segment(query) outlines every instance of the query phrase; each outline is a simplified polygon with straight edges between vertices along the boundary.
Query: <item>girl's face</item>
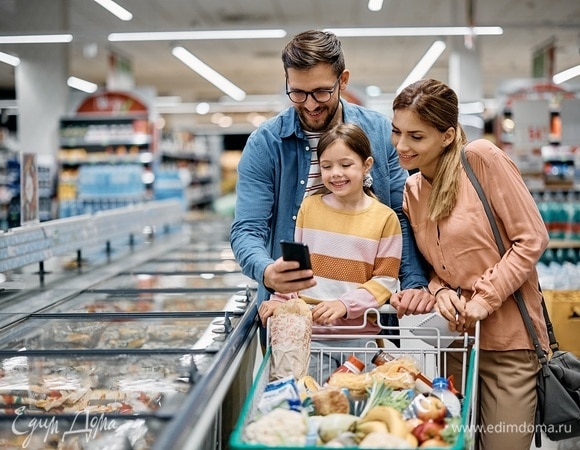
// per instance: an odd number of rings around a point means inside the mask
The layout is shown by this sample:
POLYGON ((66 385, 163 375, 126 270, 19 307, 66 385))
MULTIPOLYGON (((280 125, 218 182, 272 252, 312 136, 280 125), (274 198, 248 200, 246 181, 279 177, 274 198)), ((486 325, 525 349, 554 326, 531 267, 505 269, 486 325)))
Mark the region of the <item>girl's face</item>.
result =
POLYGON ((366 158, 366 161, 362 161, 361 157, 348 146, 340 138, 329 145, 323 153, 320 160, 320 165, 323 184, 337 197, 342 200, 357 199, 364 195, 363 188, 364 175, 369 172, 373 162, 373 157, 366 158))
POLYGON ((392 132, 391 141, 398 153, 400 165, 407 170, 418 169, 428 180, 433 180, 440 156, 445 149, 452 141, 454 137, 454 129, 450 128, 445 132, 441 132, 436 128, 420 119, 416 112, 408 109, 400 109, 394 111, 392 123, 392 132))

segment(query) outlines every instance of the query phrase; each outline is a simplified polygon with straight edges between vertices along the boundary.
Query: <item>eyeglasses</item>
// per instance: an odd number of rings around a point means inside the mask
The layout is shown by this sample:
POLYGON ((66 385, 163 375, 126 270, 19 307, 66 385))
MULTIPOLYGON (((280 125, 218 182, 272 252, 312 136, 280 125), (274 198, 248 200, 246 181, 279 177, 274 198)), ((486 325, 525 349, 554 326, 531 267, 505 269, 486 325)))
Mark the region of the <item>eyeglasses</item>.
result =
POLYGON ((317 103, 324 103, 328 102, 331 98, 337 86, 340 79, 340 74, 331 89, 317 89, 313 91, 292 90, 288 90, 288 85, 286 79, 286 93, 291 101, 299 104, 303 103, 307 101, 309 94, 317 103))

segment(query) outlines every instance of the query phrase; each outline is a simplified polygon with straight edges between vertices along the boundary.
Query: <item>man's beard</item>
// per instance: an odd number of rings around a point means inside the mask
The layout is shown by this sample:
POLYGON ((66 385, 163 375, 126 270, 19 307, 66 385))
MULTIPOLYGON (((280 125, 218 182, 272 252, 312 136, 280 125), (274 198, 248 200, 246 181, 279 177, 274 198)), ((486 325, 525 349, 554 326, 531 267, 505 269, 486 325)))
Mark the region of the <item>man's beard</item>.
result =
POLYGON ((298 110, 298 114, 303 127, 306 131, 315 132, 322 132, 328 130, 336 115, 340 104, 340 99, 336 104, 333 109, 328 109, 328 114, 326 118, 322 124, 318 125, 313 125, 311 120, 308 115, 304 114, 302 110, 298 110))

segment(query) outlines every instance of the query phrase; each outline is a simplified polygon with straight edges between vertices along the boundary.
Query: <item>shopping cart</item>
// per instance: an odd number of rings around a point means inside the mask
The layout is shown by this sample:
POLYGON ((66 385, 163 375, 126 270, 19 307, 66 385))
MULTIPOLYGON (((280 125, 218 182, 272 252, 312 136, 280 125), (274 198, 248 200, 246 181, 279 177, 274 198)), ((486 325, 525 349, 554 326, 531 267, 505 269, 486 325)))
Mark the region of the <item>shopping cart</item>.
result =
MULTIPOLYGON (((413 358, 419 370, 428 377, 433 378, 440 376, 447 377, 452 360, 461 367, 461 380, 454 385, 463 396, 460 427, 455 445, 447 447, 454 450, 473 449, 475 440, 474 436, 476 416, 479 338, 479 323, 476 323, 474 335, 463 334, 454 336, 443 334, 439 328, 422 328, 423 334, 413 334, 414 326, 389 327, 377 322, 381 329, 390 331, 390 335, 357 335, 357 329, 365 327, 368 320, 379 317, 378 313, 391 312, 390 307, 384 307, 379 310, 372 309, 367 312, 362 325, 353 327, 341 327, 342 335, 317 333, 323 329, 314 327, 312 337, 311 356, 315 363, 308 372, 322 386, 336 368, 337 361, 343 361, 353 354, 365 364, 365 369, 374 367, 372 360, 379 350, 384 350, 394 357, 405 356, 413 358), (338 340, 347 340, 355 345, 346 347, 338 340), (429 331, 429 338, 425 338, 425 331, 429 331), (391 340, 396 341, 398 345, 393 344, 391 340)), ((230 438, 230 448, 234 450, 243 450, 273 448, 246 442, 244 436, 245 427, 258 416, 258 404, 269 381, 271 362, 271 348, 268 347, 257 373, 254 383, 243 407, 235 429, 230 438)), ((278 446, 275 448, 291 450, 301 449, 314 450, 321 448, 316 446, 289 447, 278 446)), ((359 447, 343 447, 354 450, 359 447)))

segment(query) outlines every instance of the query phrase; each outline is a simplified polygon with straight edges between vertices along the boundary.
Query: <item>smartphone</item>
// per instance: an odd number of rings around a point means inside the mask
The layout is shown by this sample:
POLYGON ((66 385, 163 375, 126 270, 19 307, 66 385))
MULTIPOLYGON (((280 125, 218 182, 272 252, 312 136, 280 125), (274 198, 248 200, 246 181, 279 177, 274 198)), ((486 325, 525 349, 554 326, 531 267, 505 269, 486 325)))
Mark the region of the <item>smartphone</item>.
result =
POLYGON ((311 265, 309 251, 308 247, 305 243, 286 241, 282 240, 280 243, 283 259, 287 261, 297 261, 300 263, 299 270, 312 269, 311 265))

